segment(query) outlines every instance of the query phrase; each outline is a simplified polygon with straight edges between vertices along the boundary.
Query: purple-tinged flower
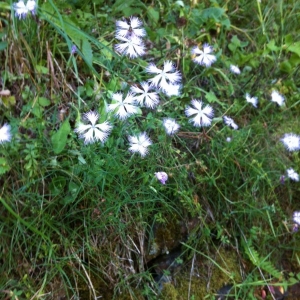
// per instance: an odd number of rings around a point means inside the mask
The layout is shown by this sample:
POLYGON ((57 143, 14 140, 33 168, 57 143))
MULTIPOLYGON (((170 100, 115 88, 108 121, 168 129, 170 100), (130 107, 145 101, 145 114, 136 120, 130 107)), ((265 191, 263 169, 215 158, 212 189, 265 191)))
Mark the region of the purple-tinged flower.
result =
POLYGON ((77 52, 77 48, 76 45, 72 45, 71 50, 71 55, 73 55, 77 52))
POLYGON ((115 50, 120 53, 120 54, 129 56, 129 58, 135 58, 141 56, 145 54, 145 47, 142 40, 139 38, 135 36, 134 36, 129 39, 124 37, 119 37, 118 39, 124 42, 115 45, 115 50))
POLYGON ((25 18, 30 11, 34 16, 37 6, 36 2, 33 0, 28 0, 26 4, 26 6, 23 0, 19 0, 18 2, 13 4, 13 8, 15 12, 15 15, 20 19, 25 18))
POLYGON ((256 108, 257 108, 258 100, 258 98, 256 97, 251 97, 247 92, 245 96, 246 97, 246 101, 249 103, 250 103, 256 108))
POLYGON ((158 180, 163 184, 165 184, 168 179, 168 177, 167 173, 163 172, 155 172, 155 175, 158 180))
POLYGON ((198 64, 206 67, 210 67, 212 63, 214 63, 217 59, 215 55, 211 54, 213 51, 213 47, 208 44, 204 44, 203 46, 203 50, 200 50, 197 46, 192 49, 191 52, 194 55, 196 55, 194 59, 193 57, 193 61, 198 64))
POLYGON ((281 176, 280 177, 280 183, 283 185, 285 182, 285 176, 283 175, 281 176))
POLYGON ((143 157, 147 155, 149 151, 148 148, 152 143, 152 142, 145 132, 141 133, 137 136, 129 136, 128 139, 130 143, 129 151, 134 153, 138 153, 143 157))
POLYGON ((282 96, 279 92, 274 90, 271 95, 271 101, 276 103, 280 106, 282 106, 285 100, 284 96, 282 96))
POLYGON ((230 71, 235 74, 239 75, 241 72, 238 66, 232 65, 230 65, 230 71))
POLYGON ((286 133, 280 140, 284 145, 288 151, 295 151, 300 150, 300 136, 293 133, 286 133))
POLYGON ((141 84, 141 88, 137 86, 132 86, 130 91, 134 93, 133 97, 140 105, 144 105, 143 104, 147 107, 152 109, 156 107, 158 105, 159 101, 159 97, 157 93, 155 91, 151 92, 150 91, 152 87, 146 82, 142 82, 141 84))
POLYGON ((180 126, 174 119, 170 118, 165 118, 163 121, 163 125, 167 134, 169 135, 173 135, 174 134, 179 130, 180 126))
POLYGON ((185 111, 186 116, 189 117, 194 116, 188 121, 193 123, 195 127, 204 127, 209 126, 211 125, 214 114, 213 108, 209 105, 206 105, 203 109, 203 102, 200 100, 193 99, 191 102, 191 106, 188 106, 185 111))
POLYGON ((171 84, 176 84, 180 82, 181 80, 181 75, 179 71, 177 71, 171 61, 164 61, 164 66, 162 70, 157 68, 154 63, 150 63, 146 68, 146 72, 152 74, 158 74, 152 78, 148 80, 153 87, 159 88, 163 91, 167 92, 168 91, 170 87, 168 86, 171 84))
POLYGON ((114 93, 112 96, 113 103, 109 104, 107 108, 108 113, 109 112, 114 111, 116 116, 121 120, 127 119, 130 116, 137 113, 138 111, 138 107, 136 106, 136 102, 133 94, 129 92, 123 100, 123 94, 119 92, 118 93, 114 93))
POLYGON ((236 130, 238 129, 238 125, 236 124, 232 118, 225 116, 222 118, 224 119, 224 123, 228 126, 231 127, 236 130))
POLYGON ((131 16, 133 17, 130 17, 129 21, 119 21, 121 20, 116 21, 117 30, 116 33, 116 38, 118 39, 122 38, 126 38, 130 39, 134 37, 143 37, 147 34, 146 33, 145 29, 141 28, 139 27, 141 27, 143 23, 136 17, 131 16))
POLYGON ((89 122, 92 124, 87 124, 79 123, 77 127, 74 131, 79 134, 79 137, 83 139, 85 144, 94 143, 92 142, 101 141, 103 144, 108 137, 112 128, 112 126, 106 121, 100 124, 96 124, 96 123, 99 118, 99 114, 96 112, 91 111, 84 114, 83 117, 84 120, 89 122))
POLYGON ((287 176, 292 180, 298 182, 299 180, 299 174, 295 172, 296 171, 292 168, 288 168, 290 169, 287 169, 287 176))
POLYGON ((299 230, 299 225, 297 224, 293 224, 292 231, 293 232, 298 232, 299 230))

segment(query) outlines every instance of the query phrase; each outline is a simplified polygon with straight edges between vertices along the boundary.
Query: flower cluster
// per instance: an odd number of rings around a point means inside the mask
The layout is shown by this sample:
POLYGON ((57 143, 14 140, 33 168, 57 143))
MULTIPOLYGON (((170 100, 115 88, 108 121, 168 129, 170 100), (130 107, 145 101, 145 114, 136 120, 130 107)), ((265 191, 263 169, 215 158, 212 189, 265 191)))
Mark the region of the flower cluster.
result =
POLYGON ((145 46, 142 39, 146 34, 145 28, 141 28, 142 22, 136 17, 130 17, 129 21, 125 19, 123 20, 119 20, 115 23, 117 28, 115 38, 122 42, 115 45, 115 49, 118 53, 126 55, 131 58, 135 58, 141 56, 145 54, 145 46))
MULTIPOLYGON (((119 120, 124 121, 140 112, 140 107, 145 107, 149 109, 155 109, 160 103, 159 93, 162 93, 169 97, 174 96, 179 96, 182 88, 182 76, 173 62, 169 60, 165 60, 162 65, 151 62, 144 70, 149 76, 148 80, 131 85, 128 92, 119 92, 113 93, 111 98, 112 102, 107 105, 107 112, 111 117, 114 116, 119 120)), ((115 45, 115 50, 122 55, 125 55, 132 59, 142 56, 146 53, 146 49, 143 38, 147 35, 142 22, 139 18, 133 16, 116 21, 116 31, 115 38, 120 42, 115 45)), ((98 122, 99 119, 103 120, 96 111, 90 111, 82 115, 82 122, 79 122, 74 130, 83 141, 87 144, 98 142, 104 143, 110 135, 113 127, 109 121, 98 122)), ((206 127, 211 125, 214 117, 214 108, 199 99, 191 99, 191 103, 185 107, 185 115, 195 127, 206 127)), ((201 50, 198 46, 191 49, 192 60, 200 66, 209 67, 217 61, 213 46, 204 43, 201 50)), ((148 147, 153 144, 145 131, 136 135, 128 135, 129 147, 129 151, 133 153, 138 153, 144 158, 149 152, 148 147)), ((37 4, 35 0, 20 0, 12 5, 16 17, 23 20, 30 12, 33 16, 37 10, 37 4)), ((293 133, 286 133, 280 140, 288 151, 296 151, 300 150, 300 136, 293 133)), ((175 119, 169 118, 163 118, 162 125, 166 133, 171 136, 179 132, 180 126, 175 119)), ((4 124, 0 129, 0 144, 10 141, 12 137, 10 130, 10 125, 4 124)), ((271 102, 277 103, 278 106, 282 106, 286 98, 274 89, 271 94, 271 102)), ((235 130, 239 128, 233 119, 228 116, 223 116, 224 123, 228 126, 235 130)), ((257 109, 258 103, 258 98, 246 93, 245 97, 247 102, 257 109)), ((291 168, 286 171, 287 177, 294 181, 299 181, 299 174, 291 168)), ((168 175, 164 172, 158 172, 154 174, 163 185, 167 181, 168 175)), ((230 65, 229 70, 234 74, 241 74, 240 68, 235 65, 230 65)), ((71 49, 72 56, 78 51, 74 44, 71 49)), ((231 142, 231 136, 225 140, 231 142)), ((282 176, 282 181, 284 182, 285 176, 282 176)))
POLYGON ((26 17, 28 13, 31 13, 33 15, 36 13, 37 5, 35 1, 36 0, 28 0, 25 5, 24 0, 19 0, 18 2, 13 4, 13 8, 15 12, 15 16, 21 19, 26 17))
POLYGON ((165 61, 162 69, 159 69, 155 64, 151 63, 146 67, 146 72, 150 74, 154 75, 154 77, 148 80, 151 86, 158 89, 164 93, 168 96, 172 96, 173 95, 178 96, 180 93, 180 89, 181 75, 179 71, 177 71, 171 61, 165 61))

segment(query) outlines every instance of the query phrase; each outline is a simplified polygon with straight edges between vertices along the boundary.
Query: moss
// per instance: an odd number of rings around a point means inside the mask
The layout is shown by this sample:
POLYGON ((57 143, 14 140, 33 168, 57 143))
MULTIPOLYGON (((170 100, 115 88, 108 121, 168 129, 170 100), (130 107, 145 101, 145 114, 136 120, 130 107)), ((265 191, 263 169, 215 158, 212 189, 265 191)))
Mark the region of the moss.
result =
POLYGON ((174 286, 173 284, 169 283, 165 283, 163 287, 163 289, 162 293, 160 297, 160 299, 165 300, 178 300, 180 299, 178 291, 174 286))
POLYGON ((176 287, 170 283, 164 285, 164 288, 162 294, 162 299, 179 300, 188 298, 188 294, 190 290, 190 296, 193 296, 195 300, 203 300, 207 295, 211 295, 211 298, 205 298, 208 299, 214 299, 214 296, 218 290, 228 283, 241 282, 242 280, 239 271, 240 269, 237 254, 233 251, 221 249, 215 253, 215 257, 214 263, 208 259, 204 261, 199 257, 195 263, 194 270, 199 270, 200 272, 199 277, 195 276, 190 277, 190 269, 175 276, 176 287))
POLYGON ((181 234, 180 223, 175 217, 173 220, 168 220, 167 224, 156 224, 154 229, 153 238, 150 242, 149 253, 147 257, 146 256, 146 261, 148 261, 175 248, 179 245, 181 240, 185 237, 181 234))

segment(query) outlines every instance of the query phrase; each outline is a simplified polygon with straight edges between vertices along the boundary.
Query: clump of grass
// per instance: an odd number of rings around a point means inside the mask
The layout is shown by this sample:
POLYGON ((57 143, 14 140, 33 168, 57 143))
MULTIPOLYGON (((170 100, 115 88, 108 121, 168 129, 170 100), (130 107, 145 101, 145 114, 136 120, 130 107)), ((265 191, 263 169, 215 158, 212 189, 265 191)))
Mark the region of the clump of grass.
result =
MULTIPOLYGON (((228 262, 221 267, 215 249, 234 248, 241 261, 246 261, 240 274, 229 277, 236 297, 246 299, 252 286, 260 288, 274 284, 293 285, 300 265, 295 258, 287 268, 283 261, 288 255, 297 257, 297 225, 292 213, 298 210, 296 197, 300 185, 289 178, 285 170, 292 168, 299 172, 299 152, 289 152, 281 142, 283 135, 292 131, 299 136, 297 75, 299 64, 299 46, 296 40, 298 31, 290 25, 297 21, 296 9, 289 3, 242 3, 237 7, 195 1, 191 3, 154 1, 148 8, 142 1, 93 2, 70 3, 46 1, 20 15, 19 5, 3 5, 6 13, 0 18, 3 40, 0 44, 1 77, 0 88, 0 171, 1 265, 0 292, 15 298, 55 297, 104 298, 158 299, 160 290, 148 267, 149 261, 169 252, 183 242, 186 252, 183 257, 188 267, 195 266, 195 258, 200 254, 220 269, 212 275, 222 279, 213 290, 203 289, 199 297, 210 297, 227 282, 226 276, 232 272, 228 262), (246 93, 258 99, 258 105, 246 101, 246 93), (274 102, 274 90, 285 98, 274 102), (168 177, 159 181, 158 172, 164 172, 168 177), (294 275, 285 276, 284 270, 292 271, 294 275), (155 243, 160 250, 152 252, 155 243), (165 234, 157 233, 165 227, 165 234)), ((163 292, 176 299, 185 292, 170 284, 163 292)), ((192 299, 191 287, 195 276, 191 271, 187 281, 190 289, 185 293, 192 299)))

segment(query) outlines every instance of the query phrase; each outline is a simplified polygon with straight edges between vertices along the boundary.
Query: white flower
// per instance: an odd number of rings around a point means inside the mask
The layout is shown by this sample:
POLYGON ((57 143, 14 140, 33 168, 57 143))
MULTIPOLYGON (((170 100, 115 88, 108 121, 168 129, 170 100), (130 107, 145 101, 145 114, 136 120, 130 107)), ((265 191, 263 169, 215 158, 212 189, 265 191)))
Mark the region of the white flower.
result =
POLYGON ((141 56, 145 54, 145 47, 142 40, 139 38, 134 36, 129 39, 124 37, 119 37, 119 40, 123 41, 125 43, 116 44, 115 46, 115 50, 121 54, 126 55, 127 55, 131 58, 135 58, 141 56))
POLYGON ((156 172, 154 173, 157 179, 163 184, 165 184, 168 179, 168 177, 167 173, 163 172, 156 172))
POLYGON ((174 96, 178 96, 180 95, 181 85, 179 84, 169 84, 164 87, 164 90, 161 90, 169 97, 174 96))
POLYGON ((125 37, 130 39, 135 36, 136 37, 143 37, 146 35, 146 31, 142 28, 138 28, 142 26, 142 21, 140 21, 137 17, 133 17, 133 15, 128 22, 126 21, 120 21, 120 20, 116 22, 117 29, 116 34, 116 38, 118 39, 121 37, 125 37))
POLYGON ((251 97, 247 92, 245 96, 246 97, 246 101, 249 103, 251 103, 256 109, 257 107, 258 101, 257 97, 251 97))
POLYGON ((159 101, 159 97, 157 93, 155 92, 150 92, 151 86, 146 82, 142 82, 141 84, 141 88, 140 88, 137 86, 133 86, 132 85, 131 90, 134 94, 134 99, 141 105, 145 104, 144 105, 149 108, 153 108, 158 105, 159 101))
POLYGON ((200 100, 193 99, 191 102, 192 106, 194 106, 194 108, 189 106, 186 108, 185 113, 187 117, 193 116, 193 118, 189 120, 191 121, 189 122, 193 122, 195 127, 207 126, 211 125, 212 119, 214 115, 214 113, 213 108, 209 105, 208 105, 203 108, 202 109, 203 104, 204 103, 200 100))
POLYGON ((232 140, 232 138, 231 137, 227 137, 226 140, 227 142, 231 142, 232 140))
POLYGON ((179 71, 176 71, 171 61, 165 61, 164 64, 163 70, 159 69, 152 63, 149 64, 146 69, 146 72, 153 74, 158 74, 153 78, 149 79, 149 83, 150 82, 152 86, 162 89, 164 91, 168 91, 170 83, 171 84, 175 84, 180 82, 181 80, 181 75, 179 71))
POLYGON ((91 111, 84 114, 83 117, 84 120, 89 122, 92 124, 87 124, 79 123, 77 127, 74 131, 79 134, 79 137, 84 139, 84 144, 92 143, 98 141, 102 141, 100 142, 104 143, 106 139, 107 139, 112 128, 112 127, 106 120, 105 122, 100 124, 96 124, 96 123, 99 118, 99 114, 96 112, 91 111))
POLYGON ((113 93, 112 98, 115 103, 109 104, 107 110, 108 111, 115 111, 115 115, 120 119, 123 120, 134 114, 138 112, 138 107, 134 104, 136 104, 133 94, 129 92, 126 96, 124 100, 123 99, 123 94, 121 93, 113 93))
POLYGON ((9 142, 10 141, 12 136, 11 137, 10 129, 11 129, 10 125, 9 125, 5 123, 2 127, 1 129, 0 127, 0 144, 2 144, 6 142, 9 142))
POLYGON ((174 119, 170 118, 165 118, 163 121, 163 125, 167 134, 169 135, 173 135, 174 134, 179 130, 180 126, 174 119))
POLYGON ((295 211, 293 214, 293 221, 299 225, 300 225, 300 211, 295 211))
POLYGON ((133 152, 134 153, 141 153, 139 154, 143 157, 146 156, 149 150, 148 149, 148 148, 152 143, 150 139, 144 131, 143 133, 141 133, 137 136, 130 136, 128 137, 130 144, 129 151, 133 152))
POLYGON ((293 133, 286 133, 280 140, 284 145, 288 151, 295 151, 300 150, 300 136, 293 133))
POLYGON ((191 52, 194 56, 195 55, 197 56, 192 60, 196 63, 203 66, 210 67, 212 63, 214 63, 217 59, 215 55, 211 54, 209 54, 213 52, 213 47, 208 44, 204 44, 203 47, 203 51, 198 48, 197 46, 192 49, 191 52))
POLYGON ((291 179, 298 182, 299 180, 299 174, 295 172, 295 170, 291 168, 287 169, 287 176, 291 179))
POLYGON ((282 106, 285 100, 285 99, 281 94, 276 91, 272 91, 271 97, 271 101, 276 103, 280 106, 282 106))
POLYGON ((238 125, 236 124, 232 118, 225 116, 223 118, 226 125, 230 126, 231 127, 236 130, 238 129, 238 125))
POLYGON ((26 6, 23 0, 21 0, 16 3, 13 4, 13 8, 15 12, 15 15, 20 19, 25 18, 30 11, 33 14, 35 14, 35 11, 37 6, 35 1, 33 0, 28 0, 26 4, 26 6))
POLYGON ((230 65, 230 71, 235 74, 240 74, 241 72, 238 66, 232 65, 230 65))

